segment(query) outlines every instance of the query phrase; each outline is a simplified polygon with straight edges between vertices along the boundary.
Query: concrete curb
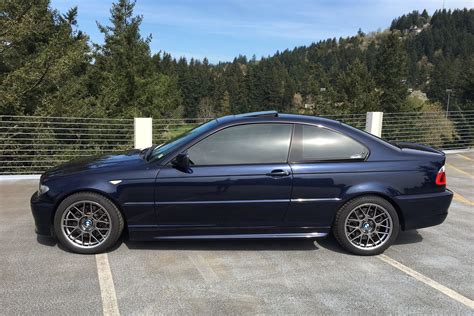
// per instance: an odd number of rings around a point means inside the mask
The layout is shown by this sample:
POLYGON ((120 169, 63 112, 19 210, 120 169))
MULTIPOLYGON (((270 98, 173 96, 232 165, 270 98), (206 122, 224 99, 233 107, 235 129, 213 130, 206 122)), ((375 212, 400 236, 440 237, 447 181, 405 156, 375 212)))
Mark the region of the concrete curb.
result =
POLYGON ((0 177, 0 181, 8 181, 25 180, 39 180, 41 175, 3 175, 1 176, 0 177))
POLYGON ((474 152, 474 149, 470 148, 468 149, 462 149, 452 150, 448 150, 442 151, 446 154, 449 154, 464 153, 474 152))

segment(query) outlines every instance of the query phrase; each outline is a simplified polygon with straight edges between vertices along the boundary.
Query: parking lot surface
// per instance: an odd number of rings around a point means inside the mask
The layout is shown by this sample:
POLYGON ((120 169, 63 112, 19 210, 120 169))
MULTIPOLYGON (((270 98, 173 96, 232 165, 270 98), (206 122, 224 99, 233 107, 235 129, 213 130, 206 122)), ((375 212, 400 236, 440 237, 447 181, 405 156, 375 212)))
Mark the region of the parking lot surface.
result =
POLYGON ((0 314, 147 314, 271 314, 402 313, 473 314, 474 282, 474 152, 458 154, 449 154, 447 167, 448 185, 455 193, 448 218, 442 225, 414 231, 401 232, 396 243, 381 256, 361 257, 348 254, 339 247, 333 237, 317 240, 176 241, 158 242, 130 242, 125 237, 120 245, 105 255, 79 255, 67 252, 53 240, 37 238, 29 206, 29 197, 37 189, 37 180, 0 180, 0 314))

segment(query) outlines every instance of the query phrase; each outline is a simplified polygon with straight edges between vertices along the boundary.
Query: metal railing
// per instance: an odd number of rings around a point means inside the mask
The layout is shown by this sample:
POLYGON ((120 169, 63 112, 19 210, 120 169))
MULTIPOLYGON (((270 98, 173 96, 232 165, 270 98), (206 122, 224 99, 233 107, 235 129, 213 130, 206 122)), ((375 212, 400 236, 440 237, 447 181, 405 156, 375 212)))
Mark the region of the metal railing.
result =
MULTIPOLYGON (((8 116, 2 115, 0 119, 0 175, 13 174, 39 174, 54 166, 72 159, 111 152, 115 152, 134 147, 133 139, 134 133, 134 119, 126 119, 59 117, 21 116, 8 116)), ((474 147, 474 111, 448 112, 438 112, 383 113, 382 137, 390 141, 404 141, 421 143, 445 150, 452 149, 461 149, 474 147)), ((210 120, 210 118, 185 118, 183 119, 153 119, 153 144, 160 144, 198 125, 210 120)), ((343 122, 363 130, 366 123, 366 113, 361 114, 331 115, 325 117, 343 122)))
POLYGON ((74 117, 4 116, 0 117, 0 174, 38 174, 54 166, 72 159, 104 153, 117 151, 133 147, 133 119, 84 118, 74 117))
POLYGON ((364 114, 352 114, 330 115, 323 115, 322 117, 330 119, 339 121, 352 126, 361 130, 365 129, 366 123, 366 113, 362 113, 364 114))
POLYGON ((153 119, 153 144, 160 144, 168 140, 178 136, 183 133, 195 127, 208 121, 214 118, 185 118, 181 119, 153 119))
POLYGON ((474 111, 452 111, 448 113, 444 112, 418 112, 396 113, 384 113, 382 128, 382 138, 391 141, 399 141, 420 143, 444 150, 464 149, 474 146, 474 111))
MULTIPOLYGON (((213 119, 214 118, 184 118, 182 119, 153 119, 153 143, 158 144, 162 143, 183 133, 188 130, 213 119)), ((362 114, 331 115, 323 117, 340 121, 360 129, 364 129, 366 121, 366 113, 362 114)))

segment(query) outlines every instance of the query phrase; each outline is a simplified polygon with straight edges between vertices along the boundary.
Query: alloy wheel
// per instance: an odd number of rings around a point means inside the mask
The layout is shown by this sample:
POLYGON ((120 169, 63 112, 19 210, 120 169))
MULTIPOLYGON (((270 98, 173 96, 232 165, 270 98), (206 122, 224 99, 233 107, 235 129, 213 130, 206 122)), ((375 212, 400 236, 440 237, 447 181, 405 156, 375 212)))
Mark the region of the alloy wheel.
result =
POLYGON ((68 241, 81 248, 91 248, 96 247, 104 242, 109 237, 112 226, 109 213, 103 206, 96 202, 92 201, 79 201, 70 205, 63 214, 61 220, 61 230, 68 241))
POLYGON ((388 211, 383 207, 377 204, 371 203, 366 203, 356 207, 350 211, 346 219, 344 228, 347 240, 354 246, 360 249, 367 250, 371 250, 379 248, 389 240, 393 230, 393 223, 392 218, 388 211))

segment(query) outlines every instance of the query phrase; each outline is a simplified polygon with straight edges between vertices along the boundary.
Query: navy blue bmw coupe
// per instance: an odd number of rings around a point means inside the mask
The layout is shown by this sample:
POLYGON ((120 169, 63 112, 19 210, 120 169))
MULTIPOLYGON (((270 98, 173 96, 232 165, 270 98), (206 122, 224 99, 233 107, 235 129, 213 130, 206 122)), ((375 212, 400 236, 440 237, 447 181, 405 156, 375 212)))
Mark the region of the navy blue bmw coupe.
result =
POLYGON ((282 114, 271 111, 228 116, 213 120, 159 146, 112 155, 72 161, 51 169, 41 176, 39 190, 31 197, 31 206, 38 234, 56 236, 64 246, 77 253, 97 253, 105 251, 115 244, 126 227, 131 240, 274 238, 324 237, 332 231, 340 245, 350 252, 361 255, 372 255, 381 253, 394 242, 400 229, 407 230, 437 225, 445 220, 453 195, 446 187, 445 154, 426 146, 409 143, 392 144, 367 133, 336 121, 316 117, 282 114))

